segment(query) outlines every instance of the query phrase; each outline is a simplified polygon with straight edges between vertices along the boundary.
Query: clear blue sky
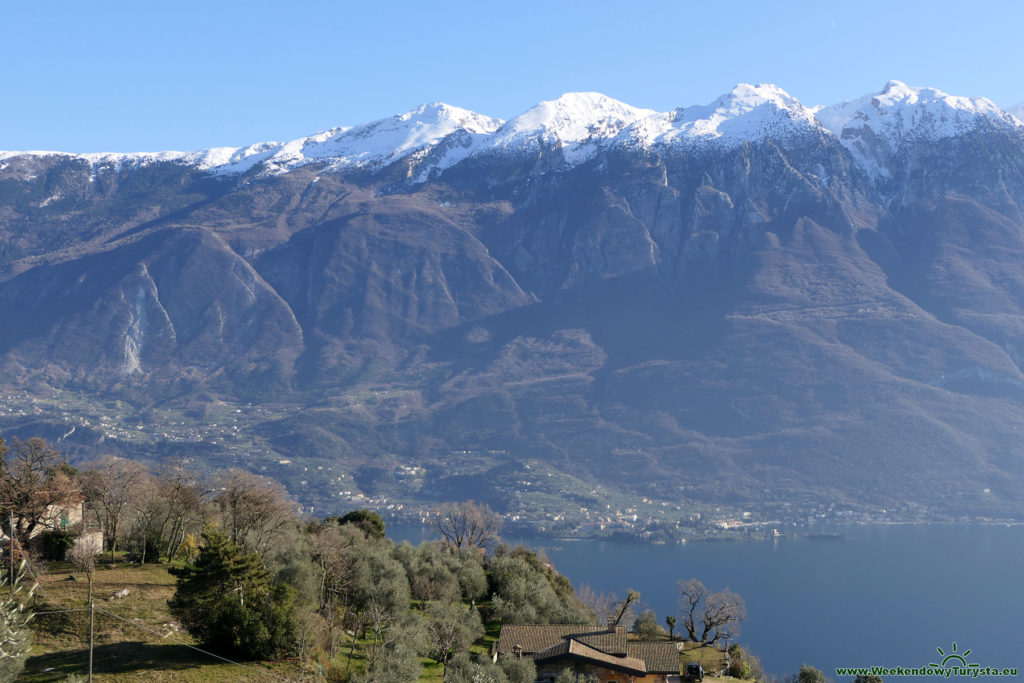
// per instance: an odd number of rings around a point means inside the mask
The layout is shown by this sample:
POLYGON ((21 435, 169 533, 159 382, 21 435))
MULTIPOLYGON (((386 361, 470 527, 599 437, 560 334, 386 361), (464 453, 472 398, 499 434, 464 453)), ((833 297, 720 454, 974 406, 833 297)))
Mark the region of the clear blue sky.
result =
POLYGON ((403 112, 423 102, 442 101, 506 119, 562 92, 595 90, 637 106, 662 110, 710 101, 739 82, 776 83, 807 104, 828 104, 877 91, 892 78, 961 95, 984 95, 1004 107, 1024 100, 1023 2, 786 1, 688 2, 684 0, 467 2, 462 0, 359 2, 304 0, 180 0, 160 2, 2 0, 0 14, 0 150, 57 149, 71 152, 185 150, 292 139, 340 125, 351 125, 403 112))

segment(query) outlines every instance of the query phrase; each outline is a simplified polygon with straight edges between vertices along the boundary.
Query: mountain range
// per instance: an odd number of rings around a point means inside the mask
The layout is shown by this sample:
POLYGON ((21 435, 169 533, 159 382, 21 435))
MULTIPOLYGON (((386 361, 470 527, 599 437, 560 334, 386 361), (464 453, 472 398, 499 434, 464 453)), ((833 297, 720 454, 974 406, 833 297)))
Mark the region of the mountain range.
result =
POLYGON ((512 514, 559 503, 593 510, 615 495, 681 505, 724 505, 743 510, 830 507, 1004 517, 1024 515, 1024 364, 1024 126, 1022 110, 891 81, 881 92, 828 107, 807 107, 775 85, 740 85, 709 104, 661 112, 636 108, 596 93, 573 93, 538 105, 508 122, 443 104, 429 104, 392 118, 281 143, 150 154, 0 153, 0 426, 6 434, 50 434, 78 459, 108 451, 157 460, 182 454, 204 464, 234 463, 274 474, 312 506, 342 509, 359 495, 410 503, 448 497, 481 498, 512 514))

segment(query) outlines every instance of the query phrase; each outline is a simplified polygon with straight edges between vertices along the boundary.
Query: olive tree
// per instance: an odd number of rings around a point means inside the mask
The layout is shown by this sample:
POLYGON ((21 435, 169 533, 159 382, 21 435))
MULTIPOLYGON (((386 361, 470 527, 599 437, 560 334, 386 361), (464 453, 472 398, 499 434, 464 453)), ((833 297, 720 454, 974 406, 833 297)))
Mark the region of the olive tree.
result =
POLYGON ((484 635, 484 628, 478 612, 459 603, 433 602, 426 609, 426 625, 431 647, 430 656, 439 663, 445 664, 456 654, 469 651, 471 644, 484 635))
POLYGON ((823 672, 812 666, 806 665, 802 665, 797 673, 792 676, 792 683, 827 683, 828 680, 823 672))
POLYGON ((632 631, 645 640, 653 640, 661 638, 664 634, 664 630, 658 623, 656 613, 650 609, 645 610, 637 617, 632 626, 632 631))
POLYGON ((0 626, 0 680, 14 680, 23 669, 31 648, 32 633, 28 623, 32 616, 23 610, 31 600, 35 587, 29 590, 27 596, 20 595, 22 588, 21 581, 25 562, 23 561, 15 577, 15 591, 9 591, 9 579, 6 572, 0 572, 0 626))

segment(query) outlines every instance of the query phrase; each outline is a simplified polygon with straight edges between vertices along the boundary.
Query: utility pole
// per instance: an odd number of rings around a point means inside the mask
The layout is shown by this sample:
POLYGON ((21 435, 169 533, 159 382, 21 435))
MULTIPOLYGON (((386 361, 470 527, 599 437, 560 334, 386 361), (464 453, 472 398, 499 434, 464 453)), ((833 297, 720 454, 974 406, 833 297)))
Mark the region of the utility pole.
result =
POLYGON ((12 509, 9 513, 9 538, 10 542, 9 553, 9 586, 11 595, 13 596, 15 587, 15 571, 14 548, 14 535, 13 512, 12 509))
POLYGON ((90 617, 89 640, 89 655, 88 678, 89 683, 93 682, 93 659, 94 637, 94 612, 93 589, 93 568, 90 566, 89 575, 89 607, 90 617))
POLYGON ((82 562, 88 573, 88 592, 89 614, 89 648, 88 679, 89 683, 93 681, 94 628, 94 618, 95 610, 93 589, 94 583, 95 555, 92 551, 94 547, 90 546, 82 562))

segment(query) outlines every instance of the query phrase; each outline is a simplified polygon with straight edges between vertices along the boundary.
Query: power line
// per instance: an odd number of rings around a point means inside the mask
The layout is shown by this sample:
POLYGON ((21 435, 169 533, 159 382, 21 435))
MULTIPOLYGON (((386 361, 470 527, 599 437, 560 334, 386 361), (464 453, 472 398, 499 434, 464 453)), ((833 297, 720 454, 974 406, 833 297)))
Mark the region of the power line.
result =
MULTIPOLYGON (((243 668, 265 676, 268 676, 278 681, 290 682, 293 679, 283 678, 273 673, 250 666, 185 643, 177 642, 178 644, 206 655, 243 668)), ((111 617, 127 623, 140 629, 159 636, 163 639, 174 632, 162 633, 155 629, 149 628, 130 620, 110 612, 102 608, 96 608, 96 611, 103 613, 111 617)))
MULTIPOLYGON (((294 679, 284 678, 277 675, 242 663, 189 644, 178 641, 175 644, 192 649, 230 664, 271 678, 277 681, 284 681, 288 683, 294 679)), ((162 640, 173 634, 173 630, 163 634, 155 629, 147 628, 113 612, 106 610, 101 607, 96 607, 96 610, 143 631, 159 636, 162 640)), ((89 612, 89 607, 77 607, 66 609, 49 609, 42 611, 32 612, 31 616, 38 616, 44 614, 59 614, 69 612, 89 612)))

